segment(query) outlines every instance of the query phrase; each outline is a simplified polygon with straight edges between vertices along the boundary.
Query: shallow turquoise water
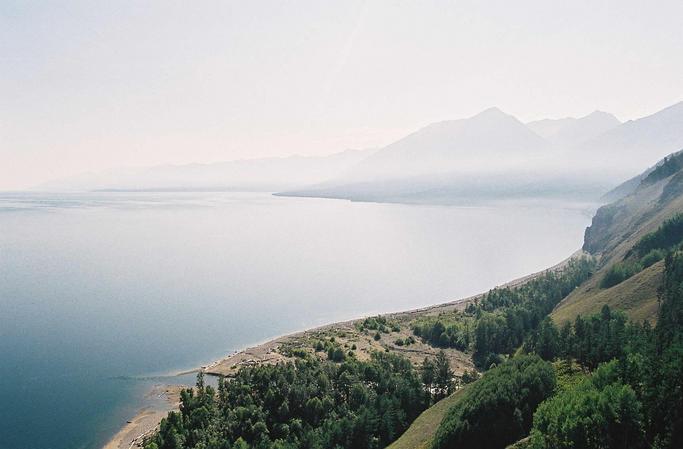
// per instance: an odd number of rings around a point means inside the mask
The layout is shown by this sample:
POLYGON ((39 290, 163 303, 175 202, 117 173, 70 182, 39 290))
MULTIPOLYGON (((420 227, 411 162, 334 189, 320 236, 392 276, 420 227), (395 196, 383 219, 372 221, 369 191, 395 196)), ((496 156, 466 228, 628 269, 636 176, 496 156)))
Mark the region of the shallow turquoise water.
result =
MULTIPOLYGON (((266 194, 204 193, 102 193, 80 194, 0 193, 0 422, 2 426, 0 449, 87 449, 100 447, 135 412, 145 391, 155 383, 169 382, 165 375, 203 364, 240 348, 286 332, 361 315, 413 308, 470 295, 560 261, 579 247, 591 214, 589 208, 563 207, 460 207, 354 203, 344 201, 272 197, 266 194)), ((180 383, 193 381, 188 375, 180 383)))

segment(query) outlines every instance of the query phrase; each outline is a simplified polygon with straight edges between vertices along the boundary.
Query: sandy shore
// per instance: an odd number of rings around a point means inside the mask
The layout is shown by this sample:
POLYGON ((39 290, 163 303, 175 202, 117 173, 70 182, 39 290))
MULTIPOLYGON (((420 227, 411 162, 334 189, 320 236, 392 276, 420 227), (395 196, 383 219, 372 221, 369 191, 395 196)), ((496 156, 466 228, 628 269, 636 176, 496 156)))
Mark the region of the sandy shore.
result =
POLYGON ((148 393, 149 399, 156 398, 164 399, 159 407, 147 407, 139 411, 137 415, 128 421, 123 427, 102 449, 129 449, 141 446, 143 439, 157 428, 162 418, 166 417, 167 413, 172 410, 177 410, 179 406, 179 399, 180 391, 183 387, 179 385, 157 385, 148 393))
MULTIPOLYGON (((360 359, 367 359, 373 350, 387 350, 399 353, 416 363, 421 362, 425 357, 434 356, 438 350, 421 342, 408 346, 398 346, 389 341, 377 341, 360 334, 355 325, 367 317, 361 317, 353 320, 334 323, 278 337, 261 344, 237 352, 201 368, 207 374, 222 376, 232 376, 242 367, 264 364, 274 364, 292 359, 287 353, 287 348, 310 349, 317 339, 333 337, 338 342, 356 347, 355 354, 360 359)), ((422 316, 436 315, 455 310, 464 310, 469 303, 483 297, 488 291, 479 294, 436 305, 405 311, 383 314, 388 320, 393 320, 402 325, 402 330, 392 334, 392 339, 410 337, 412 333, 408 323, 422 316)), ((547 269, 527 275, 497 286, 494 288, 517 287, 545 273, 561 271, 570 260, 586 254, 579 250, 565 260, 547 269)), ((447 355, 456 374, 473 368, 470 358, 459 351, 446 349, 447 355)))
MULTIPOLYGON (((437 315, 441 313, 456 310, 463 310, 471 302, 483 297, 487 292, 472 296, 428 307, 381 315, 400 325, 400 330, 391 333, 390 337, 383 337, 376 341, 367 331, 361 332, 355 324, 367 317, 331 324, 275 338, 261 344, 237 352, 191 372, 202 370, 207 374, 221 376, 233 376, 242 367, 264 364, 274 364, 293 359, 290 350, 299 349, 313 353, 313 343, 320 339, 334 337, 336 342, 345 347, 353 350, 358 359, 368 359, 373 351, 384 350, 401 354, 417 365, 426 357, 436 356, 437 349, 418 341, 408 346, 400 346, 395 344, 396 339, 404 339, 412 336, 410 322, 422 316, 437 315)), ((103 449, 131 449, 138 446, 142 439, 156 428, 167 412, 178 408, 180 386, 158 386, 149 394, 167 394, 167 407, 163 409, 144 408, 120 430, 117 434, 103 449)), ((508 282, 497 287, 517 287, 549 271, 561 271, 570 260, 586 254, 579 250, 563 261, 547 269, 508 282)), ((446 354, 455 373, 459 374, 474 367, 470 356, 454 349, 445 349, 446 354)))

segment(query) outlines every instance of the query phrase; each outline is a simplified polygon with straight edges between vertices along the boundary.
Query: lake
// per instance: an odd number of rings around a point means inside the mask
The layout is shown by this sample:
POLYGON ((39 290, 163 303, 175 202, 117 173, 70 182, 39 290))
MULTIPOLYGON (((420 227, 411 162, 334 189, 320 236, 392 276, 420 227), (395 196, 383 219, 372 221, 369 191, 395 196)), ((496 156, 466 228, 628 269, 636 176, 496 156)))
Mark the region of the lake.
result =
MULTIPOLYGON (((284 333, 359 316, 414 308, 464 297, 555 264, 579 248, 593 210, 590 206, 509 205, 469 207, 360 203, 323 199, 274 197, 265 193, 98 193, 76 194, 0 193, 0 449, 88 449, 101 447, 142 404, 141 398, 153 383, 177 381, 167 375, 210 362, 231 352, 284 333)), ((179 381, 192 382, 189 375, 179 381)))

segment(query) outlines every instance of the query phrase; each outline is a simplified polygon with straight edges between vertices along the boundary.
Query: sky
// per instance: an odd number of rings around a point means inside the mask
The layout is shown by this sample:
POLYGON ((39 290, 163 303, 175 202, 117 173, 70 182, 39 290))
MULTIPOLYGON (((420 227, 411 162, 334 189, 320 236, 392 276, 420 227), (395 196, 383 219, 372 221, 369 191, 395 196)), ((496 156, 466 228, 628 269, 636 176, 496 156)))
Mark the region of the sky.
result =
POLYGON ((683 27, 683 3, 679 0, 621 1, 353 1, 96 1, 68 2, 4 0, 0 3, 0 190, 27 188, 55 178, 119 167, 218 161, 297 154, 324 155, 351 148, 381 147, 430 122, 471 116, 494 105, 523 120, 585 115, 597 109, 613 113, 622 120, 635 119, 683 100, 683 27))

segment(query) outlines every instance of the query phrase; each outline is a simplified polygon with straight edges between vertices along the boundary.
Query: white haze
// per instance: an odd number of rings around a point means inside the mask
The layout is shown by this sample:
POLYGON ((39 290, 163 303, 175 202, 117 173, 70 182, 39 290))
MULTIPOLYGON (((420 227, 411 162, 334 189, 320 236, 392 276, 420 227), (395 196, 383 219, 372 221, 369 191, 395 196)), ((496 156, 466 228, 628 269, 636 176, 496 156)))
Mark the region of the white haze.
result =
POLYGON ((350 150, 324 157, 294 157, 245 160, 210 164, 195 164, 119 170, 75 176, 40 185, 40 189, 67 190, 97 190, 108 189, 139 190, 222 190, 283 191, 287 194, 383 201, 427 201, 446 202, 467 197, 552 196, 577 197, 594 200, 622 181, 650 166, 668 154, 683 149, 683 103, 679 103, 647 117, 621 124, 613 114, 597 111, 583 117, 534 121, 526 124, 497 108, 490 108, 469 118, 437 122, 420 129, 380 149, 359 151, 350 150))
POLYGON ((352 0, 335 2, 227 1, 168 2, 164 0, 111 2, 35 2, 3 1, 0 13, 0 189, 24 188, 85 172, 100 172, 117 167, 191 164, 294 155, 324 156, 352 148, 379 148, 431 123, 467 117, 494 105, 524 122, 568 116, 581 117, 598 108, 625 120, 644 116, 682 99, 683 39, 680 24, 683 2, 676 0, 549 1, 545 0, 429 1, 352 0))

